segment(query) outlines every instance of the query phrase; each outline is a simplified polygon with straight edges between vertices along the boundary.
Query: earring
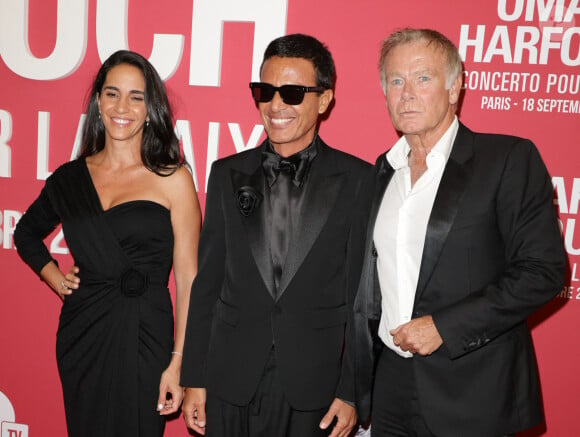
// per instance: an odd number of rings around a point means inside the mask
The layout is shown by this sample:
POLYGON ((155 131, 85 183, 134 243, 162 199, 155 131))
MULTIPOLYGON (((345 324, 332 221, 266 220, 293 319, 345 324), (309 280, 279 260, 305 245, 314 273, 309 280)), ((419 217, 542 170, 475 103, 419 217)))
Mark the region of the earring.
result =
POLYGON ((148 126, 149 128, 149 120, 146 120, 145 124, 147 128, 148 126))

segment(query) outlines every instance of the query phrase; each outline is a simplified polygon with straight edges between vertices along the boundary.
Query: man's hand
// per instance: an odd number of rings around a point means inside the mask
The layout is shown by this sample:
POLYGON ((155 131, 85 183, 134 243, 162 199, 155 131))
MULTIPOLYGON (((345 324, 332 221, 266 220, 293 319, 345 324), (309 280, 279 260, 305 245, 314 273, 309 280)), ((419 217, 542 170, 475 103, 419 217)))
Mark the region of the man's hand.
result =
POLYGON ((182 407, 183 416, 187 427, 202 435, 205 435, 206 417, 205 411, 206 399, 206 388, 196 388, 186 387, 182 407))
POLYGON ((321 421, 319 427, 326 430, 336 416, 337 422, 332 431, 329 437, 347 437, 354 426, 356 422, 357 418, 355 409, 345 402, 338 398, 335 398, 328 411, 321 421))
POLYGON ((431 315, 427 315, 410 321, 390 331, 390 333, 393 337, 394 344, 398 346, 404 351, 408 351, 414 354, 424 355, 429 355, 438 349, 444 343, 434 323, 431 315))

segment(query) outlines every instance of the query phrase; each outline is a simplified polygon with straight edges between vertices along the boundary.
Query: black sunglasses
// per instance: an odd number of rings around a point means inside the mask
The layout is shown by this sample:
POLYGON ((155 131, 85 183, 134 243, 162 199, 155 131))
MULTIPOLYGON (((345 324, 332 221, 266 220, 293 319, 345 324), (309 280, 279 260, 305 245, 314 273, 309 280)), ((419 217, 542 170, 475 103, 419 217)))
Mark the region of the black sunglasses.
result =
POLYGON ((251 89, 252 95, 255 101, 260 103, 270 102, 273 98, 276 91, 278 91, 284 103, 290 105, 297 105, 302 103, 305 93, 310 92, 324 92, 326 88, 318 86, 310 87, 298 85, 283 85, 279 87, 276 87, 268 83, 258 82, 251 82, 249 85, 251 89))

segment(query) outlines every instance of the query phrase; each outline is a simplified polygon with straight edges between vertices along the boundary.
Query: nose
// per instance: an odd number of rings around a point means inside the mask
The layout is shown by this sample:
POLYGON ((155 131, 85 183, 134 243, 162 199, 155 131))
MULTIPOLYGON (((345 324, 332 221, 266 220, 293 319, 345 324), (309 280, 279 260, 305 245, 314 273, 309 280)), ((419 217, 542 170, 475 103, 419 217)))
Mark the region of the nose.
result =
POLYGON ((276 90, 272 99, 270 103, 271 105, 272 110, 276 111, 277 110, 286 106, 278 90, 276 90))
POLYGON ((127 97, 122 97, 117 100, 117 101, 115 105, 115 110, 120 113, 128 112, 129 102, 127 97))
POLYGON ((412 81, 405 81, 402 92, 401 97, 403 101, 413 100, 415 96, 414 87, 412 83, 412 81))

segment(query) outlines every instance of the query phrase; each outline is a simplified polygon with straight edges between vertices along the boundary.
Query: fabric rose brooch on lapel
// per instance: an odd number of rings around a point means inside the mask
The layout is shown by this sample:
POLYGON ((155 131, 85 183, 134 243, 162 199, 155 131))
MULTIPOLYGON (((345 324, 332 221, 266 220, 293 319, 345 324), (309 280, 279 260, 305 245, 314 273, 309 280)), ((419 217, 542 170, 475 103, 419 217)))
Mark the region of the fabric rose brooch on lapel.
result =
POLYGON ((251 186, 242 186, 237 192, 237 205, 239 210, 242 215, 246 217, 250 216, 259 205, 262 199, 262 195, 251 186))

